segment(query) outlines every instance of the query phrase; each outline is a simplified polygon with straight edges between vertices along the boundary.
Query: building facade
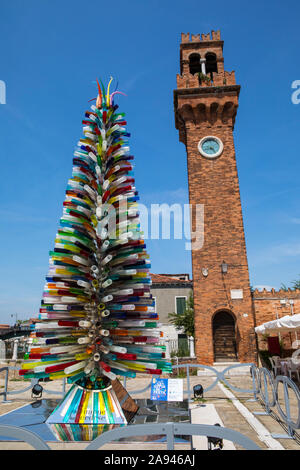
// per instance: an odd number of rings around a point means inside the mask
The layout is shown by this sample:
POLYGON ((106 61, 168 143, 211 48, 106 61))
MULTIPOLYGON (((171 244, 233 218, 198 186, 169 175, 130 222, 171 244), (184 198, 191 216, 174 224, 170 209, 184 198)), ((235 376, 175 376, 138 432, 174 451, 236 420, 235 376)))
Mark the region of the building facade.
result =
POLYGON ((175 353, 179 350, 188 350, 188 340, 184 332, 176 329, 171 323, 168 317, 170 313, 180 314, 184 312, 186 307, 187 302, 190 296, 193 292, 192 288, 193 286, 188 274, 151 274, 152 281, 151 292, 152 295, 155 300, 156 310, 159 315, 159 320, 162 325, 160 329, 163 333, 164 342, 168 341, 170 351, 175 353))
POLYGON ((196 214, 203 214, 203 242, 200 247, 197 243, 192 244, 192 264, 195 320, 195 348, 198 362, 205 364, 224 361, 257 362, 258 341, 254 327, 268 320, 283 316, 286 297, 293 296, 292 304, 295 308, 294 313, 299 313, 300 292, 273 291, 269 293, 256 291, 251 292, 248 267, 240 192, 233 132, 239 103, 240 86, 236 83, 235 72, 224 70, 223 42, 219 31, 212 31, 211 34, 182 34, 180 48, 180 72, 177 76, 177 88, 174 92, 175 125, 179 132, 179 140, 186 146, 189 201, 193 211, 191 229, 194 234, 197 226, 196 214))
MULTIPOLYGON (((256 361, 256 344, 254 328, 255 324, 250 285, 241 205, 233 133, 238 106, 240 86, 236 84, 234 72, 224 71, 223 44, 218 30, 210 35, 195 35, 183 34, 180 46, 180 73, 177 77, 177 88, 174 92, 175 126, 179 131, 179 140, 186 146, 189 193, 189 201, 195 213, 197 208, 201 206, 204 210, 204 246, 192 248, 192 266, 194 289, 195 329, 195 347, 198 360, 205 364, 226 360, 246 362, 256 361)), ((192 232, 196 227, 196 219, 192 217, 192 232)))
MULTIPOLYGON (((255 289, 252 294, 254 307, 256 327, 266 322, 278 319, 287 315, 291 315, 300 313, 300 289, 276 290, 259 290, 255 289)), ((281 343, 286 356, 290 356, 293 349, 298 349, 297 344, 294 348, 293 344, 296 340, 300 341, 300 337, 299 333, 291 332, 283 333, 279 334, 281 343)), ((259 334, 257 340, 258 350, 266 350, 268 347, 266 337, 259 334)), ((274 333, 269 336, 276 336, 276 334, 274 333)))

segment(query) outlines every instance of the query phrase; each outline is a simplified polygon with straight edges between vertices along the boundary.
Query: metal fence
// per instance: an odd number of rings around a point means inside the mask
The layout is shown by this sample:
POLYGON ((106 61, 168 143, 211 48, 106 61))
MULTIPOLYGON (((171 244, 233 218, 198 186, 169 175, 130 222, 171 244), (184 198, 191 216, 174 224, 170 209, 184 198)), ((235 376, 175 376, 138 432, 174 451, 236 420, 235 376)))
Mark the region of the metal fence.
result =
MULTIPOLYGON (((9 396, 21 394, 32 389, 35 384, 38 383, 38 379, 31 379, 30 384, 26 387, 19 390, 8 390, 9 374, 9 370, 19 370, 19 368, 18 367, 10 366, 7 366, 0 368, 0 373, 5 371, 4 391, 0 392, 0 396, 3 396, 3 403, 9 402, 8 397, 9 396)), ((66 392, 66 379, 62 379, 61 383, 62 387, 61 391, 57 391, 49 390, 45 387, 43 387, 43 391, 50 394, 59 395, 64 396, 66 392)))
MULTIPOLYGON (((192 392, 190 379, 191 375, 190 370, 196 368, 207 369, 211 372, 216 376, 212 384, 203 389, 204 393, 212 389, 216 386, 219 381, 224 382, 228 387, 234 391, 241 393, 252 393, 255 399, 259 390, 256 385, 255 376, 252 372, 252 388, 248 389, 243 389, 236 387, 229 382, 228 381, 225 376, 231 369, 249 366, 250 371, 256 368, 255 364, 251 363, 243 364, 236 364, 229 366, 222 371, 219 371, 213 367, 207 365, 199 364, 188 364, 173 365, 173 370, 180 369, 185 369, 186 371, 187 387, 184 393, 189 402, 191 401, 192 392)), ((151 388, 151 383, 152 379, 150 379, 149 384, 142 389, 130 391, 130 395, 134 395, 145 392, 151 388)), ((127 379, 124 376, 123 382, 123 386, 126 388, 127 379)), ((160 377, 158 376, 152 376, 155 377, 160 377)))
POLYGON ((264 408, 264 412, 253 412, 257 415, 266 415, 273 416, 282 426, 285 430, 287 434, 277 434, 273 433, 272 437, 279 439, 291 438, 292 439, 297 439, 298 443, 300 442, 300 437, 297 431, 300 427, 300 393, 299 388, 296 383, 286 376, 279 375, 275 377, 272 374, 267 368, 253 368, 252 373, 253 382, 255 383, 254 399, 259 400, 264 408), (295 401, 297 410, 293 418, 291 411, 291 404, 290 391, 294 394, 295 401), (279 388, 281 385, 283 389, 283 404, 279 394, 279 388), (275 414, 275 409, 279 413, 275 414))
POLYGON ((112 441, 127 437, 157 435, 166 435, 167 441, 167 450, 174 450, 174 438, 176 435, 185 436, 203 436, 224 439, 240 445, 247 450, 262 450, 251 439, 240 433, 231 429, 217 426, 183 423, 165 423, 161 424, 147 424, 135 425, 127 427, 117 428, 110 431, 99 436, 87 446, 86 450, 95 450, 112 441))
MULTIPOLYGON (((203 436, 224 439, 235 443, 247 450, 261 450, 259 446, 246 436, 238 432, 228 428, 206 425, 202 425, 183 423, 166 423, 162 424, 143 424, 117 428, 106 432, 99 436, 88 445, 85 450, 94 450, 98 449, 104 445, 117 440, 130 437, 157 435, 166 435, 167 450, 174 450, 174 439, 176 435, 184 436, 203 436)), ((36 450, 51 450, 44 440, 34 433, 14 426, 0 425, 0 436, 4 436, 28 443, 36 450)))
MULTIPOLYGON (((219 371, 213 367, 201 364, 183 364, 173 366, 173 369, 185 369, 187 382, 187 387, 184 391, 185 395, 189 402, 192 401, 193 390, 191 384, 191 376, 190 369, 199 368, 208 370, 213 374, 212 379, 212 383, 203 389, 204 394, 212 389, 220 382, 224 383, 228 388, 237 393, 247 393, 252 395, 252 400, 259 401, 263 407, 265 411, 253 413, 259 415, 268 415, 274 417, 282 426, 285 430, 287 434, 271 434, 275 438, 285 438, 300 439, 300 437, 297 432, 300 428, 300 394, 299 387, 288 377, 281 375, 274 377, 268 369, 264 368, 257 368, 253 362, 246 364, 236 364, 226 367, 223 371, 219 371), (234 386, 226 377, 229 372, 233 369, 249 366, 249 376, 251 379, 251 388, 245 389, 234 386), (291 400, 290 393, 293 393, 296 412, 291 413, 291 400), (279 393, 279 387, 283 388, 283 404, 279 393)), ((3 402, 8 402, 7 397, 10 396, 20 394, 31 389, 38 380, 32 379, 30 385, 20 390, 8 390, 8 370, 18 370, 18 368, 8 366, 0 369, 0 373, 5 371, 5 379, 4 390, 0 393, 3 397, 3 402)), ((62 390, 52 391, 43 386, 46 393, 64 396, 66 392, 66 379, 62 379, 62 390)), ((151 379, 145 388, 130 391, 130 395, 142 394, 150 390, 151 386, 151 379)), ((123 385, 126 389, 126 377, 123 378, 123 385)))
MULTIPOLYGON (((300 436, 296 433, 300 428, 300 393, 299 388, 296 383, 289 378, 281 375, 274 377, 268 369, 264 368, 259 368, 253 363, 236 364, 226 367, 223 371, 219 371, 213 367, 201 364, 183 364, 173 366, 173 369, 185 369, 186 373, 187 387, 184 391, 184 393, 189 402, 192 401, 192 396, 193 392, 191 384, 191 376, 190 369, 199 368, 209 370, 215 377, 211 376, 213 381, 209 386, 203 388, 203 394, 211 390, 220 382, 224 383, 228 388, 237 393, 247 393, 252 395, 252 400, 259 401, 264 408, 264 412, 255 412, 253 414, 273 416, 282 426, 286 430, 286 434, 271 434, 275 438, 292 438, 300 441, 300 436), (234 386, 226 377, 230 370, 249 366, 249 375, 252 384, 251 388, 245 389, 234 386), (297 409, 296 417, 292 418, 290 396, 289 391, 293 393, 297 409), (284 406, 282 406, 278 391, 282 383, 283 391, 284 406), (273 412, 278 411, 277 415, 273 412)), ((130 391, 132 396, 146 392, 151 389, 151 379, 149 384, 142 389, 130 391)), ((126 387, 126 377, 123 380, 123 386, 126 387)))

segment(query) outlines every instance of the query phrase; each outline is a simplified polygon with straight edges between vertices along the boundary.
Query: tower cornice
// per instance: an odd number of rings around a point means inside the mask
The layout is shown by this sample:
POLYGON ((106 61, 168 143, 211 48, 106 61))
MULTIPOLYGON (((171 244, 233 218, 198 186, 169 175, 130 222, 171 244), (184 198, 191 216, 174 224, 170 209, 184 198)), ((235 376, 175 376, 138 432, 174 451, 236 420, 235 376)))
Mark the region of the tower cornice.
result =
POLYGON ((233 85, 229 86, 216 86, 206 87, 184 88, 174 89, 174 105, 176 110, 178 96, 189 95, 189 97, 193 97, 198 98, 201 96, 210 95, 214 95, 220 98, 220 95, 228 95, 230 94, 239 96, 241 85, 233 85))
POLYGON ((180 49, 205 49, 213 47, 221 47, 223 50, 224 41, 222 40, 218 40, 204 41, 200 40, 198 41, 188 42, 180 44, 180 49))
POLYGON ((188 122, 195 125, 217 125, 228 126, 234 128, 235 119, 238 107, 238 99, 240 91, 240 85, 227 86, 188 88, 182 88, 174 90, 174 99, 175 125, 179 132, 180 141, 186 144, 186 126, 188 122))

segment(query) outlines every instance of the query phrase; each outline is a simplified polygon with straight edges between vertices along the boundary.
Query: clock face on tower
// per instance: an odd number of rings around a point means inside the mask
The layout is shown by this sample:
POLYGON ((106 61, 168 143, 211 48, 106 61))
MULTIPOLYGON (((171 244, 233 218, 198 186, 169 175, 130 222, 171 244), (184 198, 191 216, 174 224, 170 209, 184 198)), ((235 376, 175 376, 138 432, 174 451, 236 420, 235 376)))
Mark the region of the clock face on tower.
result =
POLYGON ((210 159, 216 158, 220 156, 223 150, 223 145, 222 141, 218 138, 214 136, 207 136, 203 138, 202 138, 198 144, 198 149, 201 155, 207 158, 212 158, 210 159))

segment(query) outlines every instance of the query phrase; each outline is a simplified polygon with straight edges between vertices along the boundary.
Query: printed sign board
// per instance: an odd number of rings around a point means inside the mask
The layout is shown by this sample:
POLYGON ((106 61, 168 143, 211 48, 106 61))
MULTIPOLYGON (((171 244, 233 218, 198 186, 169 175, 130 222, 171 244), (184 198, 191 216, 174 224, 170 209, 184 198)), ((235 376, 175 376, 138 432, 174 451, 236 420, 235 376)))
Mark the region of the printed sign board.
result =
POLYGON ((231 294, 231 299, 243 299, 243 289, 232 289, 230 290, 231 294))
POLYGON ((183 401, 183 379, 177 379, 153 378, 151 385, 151 400, 164 401, 183 401))

